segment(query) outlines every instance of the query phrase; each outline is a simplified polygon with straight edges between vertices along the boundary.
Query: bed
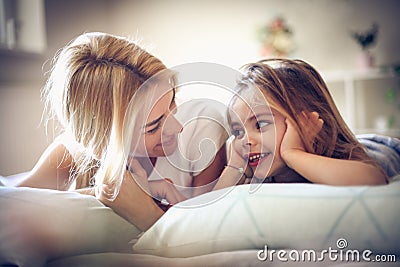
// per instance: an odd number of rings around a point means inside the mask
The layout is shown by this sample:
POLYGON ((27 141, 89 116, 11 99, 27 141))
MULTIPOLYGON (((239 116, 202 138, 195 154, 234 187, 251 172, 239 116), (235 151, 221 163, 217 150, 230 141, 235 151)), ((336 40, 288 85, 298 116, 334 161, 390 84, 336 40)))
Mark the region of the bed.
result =
MULTIPOLYGON (((363 186, 343 187, 309 184, 280 184, 242 185, 211 192, 186 201, 170 209, 147 231, 143 233, 92 197, 70 192, 28 188, 16 188, 9 186, 0 186, 0 266, 44 266, 48 267, 61 266, 365 266, 382 266, 382 261, 386 261, 385 266, 400 266, 400 143, 398 139, 375 136, 363 136, 363 141, 373 157, 382 162, 391 177, 389 184, 380 186, 363 186)), ((10 180, 2 178, 3 183, 10 180)))

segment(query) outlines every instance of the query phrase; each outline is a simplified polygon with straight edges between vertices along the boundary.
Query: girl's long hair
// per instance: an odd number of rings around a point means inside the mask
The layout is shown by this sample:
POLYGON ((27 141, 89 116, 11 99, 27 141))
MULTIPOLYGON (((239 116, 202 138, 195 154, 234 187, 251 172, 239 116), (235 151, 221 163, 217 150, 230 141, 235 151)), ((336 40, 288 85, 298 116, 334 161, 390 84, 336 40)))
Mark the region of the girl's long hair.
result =
POLYGON ((348 127, 340 114, 326 85, 320 74, 309 64, 301 60, 273 59, 266 59, 255 63, 251 63, 246 65, 242 68, 244 73, 238 83, 238 90, 242 90, 254 86, 258 88, 265 97, 271 107, 281 113, 284 117, 288 118, 298 131, 300 136, 304 142, 306 151, 312 153, 333 158, 359 160, 377 165, 369 157, 362 146, 348 127), (307 134, 307 129, 299 123, 301 115, 303 111, 308 112, 316 111, 324 122, 322 128, 314 139, 307 134))

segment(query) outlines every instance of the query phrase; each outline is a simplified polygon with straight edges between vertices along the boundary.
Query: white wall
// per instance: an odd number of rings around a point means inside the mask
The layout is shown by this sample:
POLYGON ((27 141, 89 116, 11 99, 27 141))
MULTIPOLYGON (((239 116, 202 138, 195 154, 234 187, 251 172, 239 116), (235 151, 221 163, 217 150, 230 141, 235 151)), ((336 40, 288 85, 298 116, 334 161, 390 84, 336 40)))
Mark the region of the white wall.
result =
POLYGON ((354 65, 354 58, 359 49, 348 33, 352 30, 366 30, 373 22, 377 22, 380 27, 378 45, 372 49, 376 55, 376 64, 388 64, 400 61, 400 36, 398 28, 398 12, 400 8, 400 2, 396 0, 261 0, 247 1, 243 0, 223 1, 204 0, 200 1, 168 0, 161 1, 151 0, 149 1, 120 1, 115 5, 110 13, 114 16, 112 22, 115 33, 126 35, 138 35, 144 38, 145 43, 149 43, 155 46, 154 52, 170 65, 179 64, 190 61, 214 61, 234 67, 238 67, 246 62, 259 59, 259 44, 257 40, 257 28, 264 25, 277 15, 283 15, 294 32, 294 39, 298 47, 293 56, 304 58, 322 70, 343 69, 351 69, 354 65))
POLYGON ((41 154, 54 137, 53 133, 57 131, 50 122, 46 133, 46 128, 42 120, 44 106, 41 100, 41 89, 45 83, 46 73, 50 68, 50 62, 56 51, 76 36, 85 31, 104 31, 108 21, 103 18, 107 17, 108 4, 114 2, 106 0, 96 0, 70 1, 50 0, 45 2, 46 15, 45 19, 47 27, 47 50, 42 54, 37 54, 26 52, 10 52, 0 50, 0 171, 0 175, 9 175, 30 170, 39 158, 41 154))
POLYGON ((34 162, 38 160, 38 156, 46 144, 46 137, 40 124, 42 111, 43 108, 40 101, 40 95, 39 90, 35 90, 31 88, 18 87, 14 86, 10 86, 7 88, 0 88, 0 112, 1 134, 0 142, 1 146, 0 159, 1 159, 0 172, 3 175, 12 174, 19 171, 24 171, 33 166, 34 162))
POLYGON ((246 0, 219 1, 151 0, 143 1, 113 0, 45 0, 48 49, 43 55, 37 56, 9 55, 0 51, 0 174, 7 175, 28 170, 32 167, 52 137, 46 137, 44 126, 39 124, 43 107, 40 101, 40 89, 44 83, 44 70, 48 70, 48 64, 42 69, 44 62, 52 57, 58 49, 83 31, 101 31, 141 38, 144 45, 169 66, 196 61, 207 61, 220 63, 236 68, 247 62, 259 59, 259 45, 256 34, 257 28, 265 24, 278 15, 283 15, 294 32, 294 39, 298 47, 293 56, 303 58, 321 70, 352 69, 358 48, 354 41, 349 37, 349 30, 365 30, 375 21, 380 27, 378 43, 373 49, 377 65, 386 65, 400 62, 400 37, 398 23, 398 13, 400 9, 400 1, 396 0, 246 0))

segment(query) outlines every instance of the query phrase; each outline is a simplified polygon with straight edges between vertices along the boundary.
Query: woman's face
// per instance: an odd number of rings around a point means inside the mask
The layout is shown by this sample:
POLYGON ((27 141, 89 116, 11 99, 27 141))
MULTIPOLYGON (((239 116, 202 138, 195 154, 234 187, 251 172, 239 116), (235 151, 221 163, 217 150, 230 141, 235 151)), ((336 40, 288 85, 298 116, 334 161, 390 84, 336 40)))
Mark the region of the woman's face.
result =
POLYGON ((233 101, 229 114, 231 119, 231 129, 234 136, 233 147, 236 151, 248 164, 252 170, 254 176, 258 179, 263 179, 277 174, 283 168, 287 166, 280 155, 280 147, 286 128, 285 118, 274 109, 270 109, 267 104, 259 104, 251 107, 243 100, 238 98, 233 101))
POLYGON ((161 157, 170 155, 177 149, 177 135, 182 131, 182 126, 174 115, 177 109, 175 101, 175 90, 171 89, 165 90, 165 88, 169 88, 172 86, 166 81, 162 81, 157 84, 157 87, 163 87, 165 93, 156 100, 152 106, 145 121, 143 128, 141 130, 139 145, 136 151, 135 155, 150 157, 161 157))

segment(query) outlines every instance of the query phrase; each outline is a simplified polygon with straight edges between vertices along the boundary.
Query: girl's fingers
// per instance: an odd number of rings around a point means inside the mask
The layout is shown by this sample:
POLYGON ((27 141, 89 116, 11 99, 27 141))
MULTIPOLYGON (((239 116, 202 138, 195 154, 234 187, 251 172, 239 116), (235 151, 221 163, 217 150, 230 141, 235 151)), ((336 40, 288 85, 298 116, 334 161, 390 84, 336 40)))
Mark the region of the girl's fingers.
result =
POLYGON ((314 111, 310 113, 312 118, 319 118, 319 113, 315 111, 314 111))
POLYGON ((137 159, 136 159, 132 157, 128 162, 128 164, 130 172, 134 173, 142 177, 143 177, 147 176, 146 172, 142 166, 137 159))
POLYGON ((175 187, 175 196, 176 194, 175 200, 176 200, 175 204, 183 201, 187 199, 188 198, 184 197, 175 187))
POLYGON ((318 131, 321 130, 324 123, 325 122, 321 119, 318 119, 318 124, 317 122, 318 130, 318 131))
POLYGON ((319 113, 318 113, 314 111, 315 112, 311 112, 311 117, 312 115, 311 121, 313 124, 315 128, 316 133, 315 134, 319 133, 319 132, 322 128, 324 121, 320 118, 319 113))
POLYGON ((310 134, 315 135, 319 133, 319 132, 322 128, 324 121, 320 118, 319 113, 315 111, 311 112, 308 112, 302 111, 302 115, 301 118, 304 119, 303 124, 305 126, 309 129, 311 129, 310 134))
POLYGON ((155 195, 162 198, 165 198, 169 204, 173 205, 182 201, 186 200, 186 199, 176 188, 173 184, 174 183, 168 182, 171 180, 167 178, 169 181, 160 180, 158 181, 153 181, 153 182, 156 187, 155 189, 158 190, 155 195))
POLYGON ((174 194, 170 194, 166 196, 166 198, 167 202, 171 205, 174 205, 179 202, 177 196, 174 194))
POLYGON ((172 195, 167 196, 167 201, 172 205, 174 205, 187 199, 184 197, 179 193, 175 193, 177 192, 170 194, 172 195))
POLYGON ((174 185, 167 182, 164 183, 166 184, 164 184, 166 192, 165 193, 165 198, 168 202, 169 204, 174 205, 184 200, 186 200, 185 199, 181 193, 176 189, 174 185))

